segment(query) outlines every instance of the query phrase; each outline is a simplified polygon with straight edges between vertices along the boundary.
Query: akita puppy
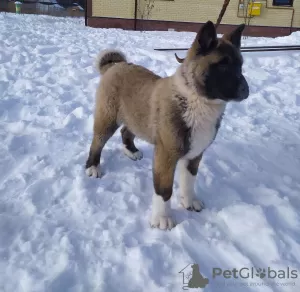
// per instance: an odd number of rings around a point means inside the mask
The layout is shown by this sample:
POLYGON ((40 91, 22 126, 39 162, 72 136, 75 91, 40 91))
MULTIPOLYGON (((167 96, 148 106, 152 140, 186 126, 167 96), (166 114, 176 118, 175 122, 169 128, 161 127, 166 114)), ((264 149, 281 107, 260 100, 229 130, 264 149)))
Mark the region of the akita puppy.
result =
POLYGON ((200 211, 203 207, 203 203, 195 196, 194 184, 199 164, 203 153, 210 145, 216 137, 227 102, 232 101, 241 101, 247 98, 249 94, 249 88, 246 80, 242 73, 243 60, 240 51, 241 37, 244 25, 239 26, 232 33, 225 35, 220 39, 217 38, 216 31, 213 23, 208 21, 197 34, 198 48, 194 55, 185 59, 173 76, 162 78, 143 67, 127 62, 123 53, 115 50, 106 50, 100 54, 98 61, 98 67, 102 77, 97 91, 96 106, 94 116, 94 134, 88 158, 86 164, 86 172, 89 176, 100 177, 100 171, 97 167, 100 161, 101 152, 105 144, 118 128, 122 125, 121 133, 125 154, 134 160, 141 159, 143 154, 135 147, 134 140, 136 136, 154 145, 153 174, 154 193, 152 207, 151 226, 163 229, 170 229, 175 226, 175 221, 172 216, 170 208, 175 169, 178 162, 180 169, 180 193, 182 205, 188 210, 200 211))

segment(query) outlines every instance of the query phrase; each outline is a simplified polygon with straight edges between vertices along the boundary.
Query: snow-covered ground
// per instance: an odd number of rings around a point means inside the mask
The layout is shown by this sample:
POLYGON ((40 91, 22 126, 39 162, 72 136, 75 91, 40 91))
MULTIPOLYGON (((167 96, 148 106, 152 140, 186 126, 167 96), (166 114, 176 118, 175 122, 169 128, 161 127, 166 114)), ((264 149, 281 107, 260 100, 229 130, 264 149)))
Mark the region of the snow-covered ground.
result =
MULTIPOLYGON (((119 131, 104 148, 102 162, 105 175, 101 180, 85 177, 84 168, 92 136, 94 97, 99 77, 94 66, 94 57, 104 48, 121 48, 131 61, 145 66, 162 76, 172 75, 178 65, 172 52, 155 52, 153 47, 187 47, 193 39, 195 33, 161 32, 130 32, 114 29, 85 28, 83 20, 6 14, 0 14, 0 262, 0 292, 39 292, 142 291, 169 292, 182 291, 183 281, 180 271, 189 264, 198 263, 203 276, 210 280, 204 291, 211 292, 284 291, 295 292, 300 290, 300 106, 300 52, 250 53, 244 54, 245 61, 244 70, 251 88, 251 96, 243 103, 229 105, 221 128, 214 144, 206 151, 198 173, 196 191, 206 204, 206 209, 199 213, 191 213, 178 206, 178 173, 172 203, 178 224, 171 232, 151 229, 148 222, 153 191, 151 166, 153 147, 137 139, 137 145, 144 153, 144 159, 135 163, 122 154, 119 131), (238 279, 212 278, 212 268, 238 269, 247 268, 295 269, 299 271, 297 279, 238 279)), ((290 36, 276 39, 258 38, 243 39, 243 45, 300 44, 300 32, 290 36)), ((191 266, 187 266, 185 282, 190 277, 191 266)))

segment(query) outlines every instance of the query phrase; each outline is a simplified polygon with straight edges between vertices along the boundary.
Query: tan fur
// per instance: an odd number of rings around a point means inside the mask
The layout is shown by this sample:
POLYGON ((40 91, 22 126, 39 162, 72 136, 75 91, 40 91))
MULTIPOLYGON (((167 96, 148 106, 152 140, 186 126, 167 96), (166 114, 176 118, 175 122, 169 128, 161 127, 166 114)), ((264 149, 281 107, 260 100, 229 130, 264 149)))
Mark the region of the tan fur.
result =
POLYGON ((114 120, 118 125, 123 124, 127 126, 134 135, 143 139, 152 144, 154 144, 164 137, 168 137, 164 143, 169 143, 174 144, 176 130, 170 119, 172 115, 174 107, 178 107, 179 101, 173 97, 177 94, 184 95, 192 106, 193 100, 197 100, 205 107, 219 108, 221 105, 214 105, 214 101, 209 101, 199 97, 194 86, 194 75, 200 76, 207 68, 212 63, 218 62, 221 57, 216 54, 212 54, 195 62, 189 63, 188 58, 185 65, 180 67, 174 75, 170 77, 162 78, 145 68, 140 66, 123 62, 115 65, 111 68, 103 76, 97 92, 95 115, 95 124, 94 129, 95 133, 102 132, 103 122, 107 116, 107 121, 113 127, 110 120, 114 120), (182 76, 184 71, 190 84, 188 86, 184 85, 185 81, 182 76))

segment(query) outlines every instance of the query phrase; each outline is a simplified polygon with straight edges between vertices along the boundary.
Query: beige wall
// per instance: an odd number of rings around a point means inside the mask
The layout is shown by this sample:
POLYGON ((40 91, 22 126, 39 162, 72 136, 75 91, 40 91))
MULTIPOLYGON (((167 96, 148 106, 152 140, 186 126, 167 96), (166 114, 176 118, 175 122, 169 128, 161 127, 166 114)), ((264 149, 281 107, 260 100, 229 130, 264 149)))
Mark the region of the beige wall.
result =
POLYGON ((92 5, 92 16, 109 17, 126 18, 130 18, 130 19, 134 18, 134 13, 135 1, 133 0, 93 0, 92 5))
MULTIPOLYGON (((223 4, 223 0, 155 0, 155 4, 154 8, 151 12, 149 19, 185 22, 205 22, 208 20, 216 21, 217 18, 223 4)), ((105 17, 134 18, 134 0, 93 0, 93 16, 105 17)), ((277 9, 272 9, 272 0, 262 0, 262 8, 261 15, 251 18, 250 25, 275 26, 290 27, 292 15, 292 10, 283 8, 277 9), (266 1, 268 1, 268 9, 266 6, 266 1)), ((243 14, 243 10, 240 10, 239 17, 237 16, 239 0, 231 0, 222 21, 223 24, 239 24, 244 22, 243 14)), ((294 7, 295 11, 293 25, 295 27, 300 27, 300 0, 294 0, 294 7)), ((138 0, 143 4, 145 0, 138 0)), ((137 18, 141 18, 140 12, 137 18)))

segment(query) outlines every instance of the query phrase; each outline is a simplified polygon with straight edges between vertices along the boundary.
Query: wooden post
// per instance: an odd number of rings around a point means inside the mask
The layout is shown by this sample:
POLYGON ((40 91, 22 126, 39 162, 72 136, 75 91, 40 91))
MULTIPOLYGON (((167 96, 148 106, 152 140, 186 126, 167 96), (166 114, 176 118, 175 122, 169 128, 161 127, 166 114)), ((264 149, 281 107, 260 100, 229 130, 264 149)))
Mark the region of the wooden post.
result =
POLYGON ((87 26, 87 11, 88 9, 87 5, 87 3, 88 5, 87 0, 85 0, 85 26, 87 26))

